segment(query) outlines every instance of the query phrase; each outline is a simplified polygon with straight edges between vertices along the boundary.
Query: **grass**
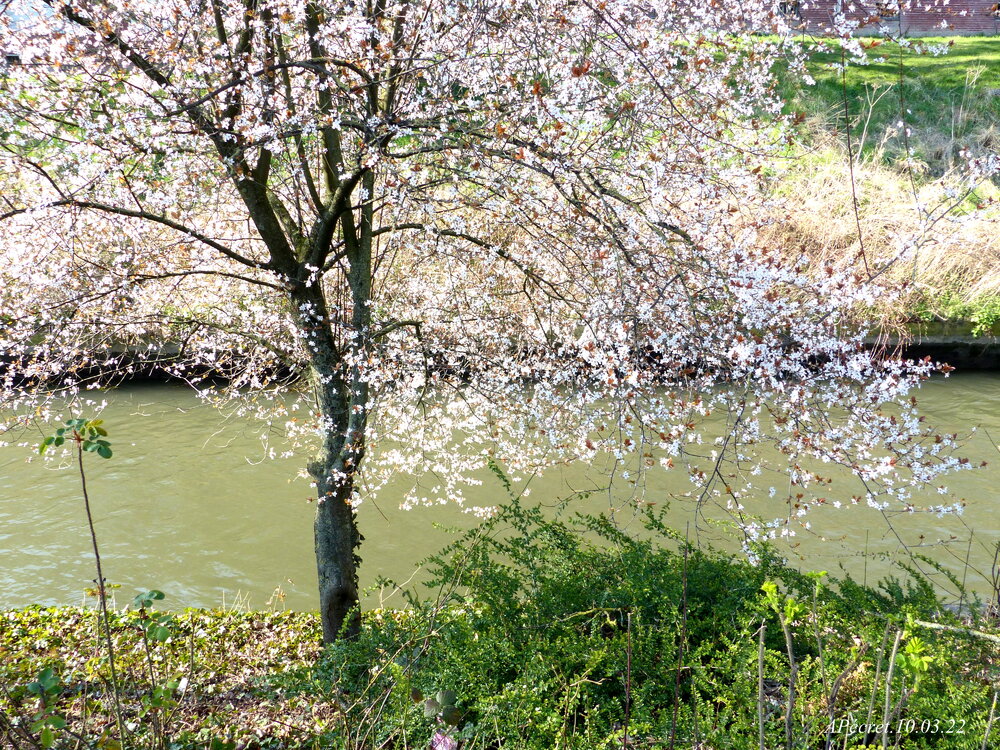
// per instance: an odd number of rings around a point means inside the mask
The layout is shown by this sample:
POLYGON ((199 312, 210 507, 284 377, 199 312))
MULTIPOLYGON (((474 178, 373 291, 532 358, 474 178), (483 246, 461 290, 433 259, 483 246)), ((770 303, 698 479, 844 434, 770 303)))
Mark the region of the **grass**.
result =
POLYGON ((976 335, 997 335, 1000 300, 1000 193, 995 176, 970 190, 962 172, 963 153, 978 157, 996 153, 1000 146, 1000 39, 979 37, 916 39, 912 48, 871 38, 859 40, 864 47, 863 60, 850 60, 843 77, 840 71, 841 54, 829 40, 809 40, 808 72, 816 80, 813 86, 784 78, 781 89, 789 112, 801 113, 800 141, 793 159, 773 166, 770 190, 779 207, 763 239, 796 253, 804 252, 818 264, 853 265, 864 271, 862 260, 875 270, 885 269, 884 277, 905 287, 902 303, 894 299, 882 312, 890 325, 936 321, 960 324, 976 335))
POLYGON ((900 120, 911 129, 910 141, 919 168, 939 177, 956 164, 958 153, 963 147, 978 152, 1000 148, 1000 43, 996 38, 972 37, 947 38, 921 38, 910 48, 874 39, 861 41, 868 46, 863 60, 850 60, 844 76, 840 72, 841 55, 828 42, 816 42, 809 56, 808 70, 816 85, 786 84, 785 97, 791 108, 800 111, 827 132, 843 134, 846 98, 855 140, 862 158, 880 158, 888 163, 902 161, 906 153, 900 120))
POLYGON ((888 268, 884 276, 903 287, 903 305, 894 300, 887 313, 898 321, 913 324, 934 321, 963 323, 976 335, 998 335, 997 311, 1000 306, 1000 190, 989 182, 980 186, 976 195, 984 208, 959 206, 950 216, 928 219, 927 213, 942 214, 941 209, 952 202, 949 191, 962 189, 953 179, 911 181, 897 169, 871 159, 854 164, 854 187, 841 142, 830 139, 807 154, 782 166, 772 179, 771 190, 776 205, 771 225, 764 230, 762 241, 808 256, 816 266, 827 263, 837 266, 852 264, 863 271, 862 249, 872 269, 888 268), (852 200, 858 196, 857 218, 852 200), (858 241, 858 223, 864 243, 858 241))

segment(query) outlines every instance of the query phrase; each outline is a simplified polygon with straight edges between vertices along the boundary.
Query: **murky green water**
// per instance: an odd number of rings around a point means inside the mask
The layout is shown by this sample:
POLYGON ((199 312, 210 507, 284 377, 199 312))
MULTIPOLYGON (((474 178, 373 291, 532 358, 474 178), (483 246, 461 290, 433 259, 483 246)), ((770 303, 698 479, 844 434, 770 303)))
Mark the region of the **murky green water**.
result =
MULTIPOLYGON (((315 573, 312 553, 310 487, 295 475, 301 462, 295 459, 262 460, 262 446, 251 430, 237 422, 222 423, 218 411, 199 403, 190 391, 175 385, 136 385, 116 390, 103 416, 111 429, 116 452, 112 461, 89 461, 89 482, 108 579, 121 585, 118 600, 128 602, 137 589, 159 588, 167 592, 170 606, 239 606, 308 609, 314 606, 315 573)), ((893 533, 878 514, 866 508, 822 509, 810 515, 815 536, 801 535, 782 550, 802 569, 846 570, 871 581, 891 571, 887 556, 899 552, 899 540, 930 545, 924 551, 985 596, 993 546, 1000 538, 1000 457, 990 438, 1000 441, 1000 376, 968 375, 929 383, 920 395, 924 413, 944 430, 963 432, 980 427, 963 452, 974 462, 991 461, 990 467, 953 476, 948 485, 969 504, 961 519, 924 514, 895 518, 893 533), (948 546, 934 543, 953 536, 958 540, 948 546), (967 557, 978 570, 966 568, 967 557)), ((79 604, 95 576, 76 473, 33 458, 28 448, 0 447, 0 608, 39 603, 79 604)), ((450 506, 401 512, 390 493, 361 507, 363 584, 370 587, 379 575, 403 581, 413 576, 417 562, 447 543, 452 535, 434 525, 469 528, 476 520, 450 506)), ((531 500, 550 500, 592 483, 585 466, 551 473, 533 483, 531 500)), ((477 495, 470 491, 470 504, 492 505, 504 498, 498 482, 488 477, 477 495)), ((675 501, 669 518, 682 531, 695 521, 692 505, 675 501)), ((573 506, 586 511, 607 511, 610 497, 600 492, 573 506)), ((670 488, 654 474, 648 498, 665 499, 670 488)), ((764 506, 763 514, 781 515, 782 508, 764 506)), ((924 499, 929 505, 943 500, 930 492, 924 499)), ((379 593, 372 593, 367 604, 378 605, 379 593)))

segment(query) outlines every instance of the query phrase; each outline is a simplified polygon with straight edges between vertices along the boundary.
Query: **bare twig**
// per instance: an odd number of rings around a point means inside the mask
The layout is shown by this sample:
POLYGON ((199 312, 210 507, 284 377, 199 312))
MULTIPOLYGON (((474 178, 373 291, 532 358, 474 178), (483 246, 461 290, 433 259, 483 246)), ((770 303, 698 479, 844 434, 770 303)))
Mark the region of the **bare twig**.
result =
POLYGON ((759 750, 766 750, 765 743, 765 736, 764 723, 765 719, 764 708, 764 702, 765 698, 764 689, 764 668, 766 620, 764 620, 758 630, 759 641, 758 648, 758 719, 759 750))
POLYGON ((989 737, 995 717, 995 711, 997 702, 998 692, 995 688, 993 693, 993 697, 990 711, 986 727, 984 733, 983 742, 981 746, 981 750, 987 750, 989 741, 989 737))
POLYGON ((902 639, 903 629, 898 629, 896 633, 893 648, 891 653, 886 675, 885 700, 882 725, 881 744, 883 750, 887 747, 888 737, 888 726, 892 703, 891 697, 892 681, 898 649, 902 639))

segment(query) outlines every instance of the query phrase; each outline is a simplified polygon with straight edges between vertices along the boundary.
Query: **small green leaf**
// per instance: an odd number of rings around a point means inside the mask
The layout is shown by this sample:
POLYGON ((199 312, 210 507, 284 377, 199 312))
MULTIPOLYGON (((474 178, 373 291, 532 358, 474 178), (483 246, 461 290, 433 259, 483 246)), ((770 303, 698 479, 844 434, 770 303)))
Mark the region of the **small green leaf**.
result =
POLYGON ((779 603, 779 598, 777 592, 777 586, 775 582, 771 581, 765 581, 761 587, 762 592, 763 590, 765 602, 773 609, 777 610, 779 603))
POLYGON ((97 449, 98 454, 103 458, 108 459, 112 458, 112 451, 110 447, 105 445, 99 445, 97 449))
POLYGON ((53 729, 48 726, 44 726, 40 734, 40 742, 43 748, 52 748, 55 741, 55 735, 53 729))
POLYGON ((800 615, 804 614, 806 610, 805 606, 795 600, 790 596, 786 598, 785 605, 785 618, 788 623, 799 619, 800 615))
POLYGON ((454 691, 448 690, 442 690, 437 693, 436 698, 438 703, 446 707, 455 705, 456 695, 454 691))
POLYGON ((137 594, 134 598, 131 605, 134 608, 141 609, 150 607, 154 601, 159 601, 165 599, 165 594, 159 590, 150 590, 137 594))
POLYGON ((50 667, 39 672, 35 681, 28 685, 27 689, 34 694, 39 695, 43 693, 51 693, 58 690, 59 678, 53 669, 50 667))
POLYGON ((152 623, 147 629, 147 635, 152 639, 158 642, 165 642, 171 635, 170 629, 166 627, 152 623))

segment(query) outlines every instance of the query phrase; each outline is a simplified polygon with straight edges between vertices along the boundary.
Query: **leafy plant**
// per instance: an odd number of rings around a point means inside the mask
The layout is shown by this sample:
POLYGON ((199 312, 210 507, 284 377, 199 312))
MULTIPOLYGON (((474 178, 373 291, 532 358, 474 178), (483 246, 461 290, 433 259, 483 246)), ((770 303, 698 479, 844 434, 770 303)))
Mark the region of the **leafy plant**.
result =
POLYGON ((65 728, 67 723, 64 717, 55 711, 52 704, 62 691, 62 687, 59 676, 52 667, 47 667, 39 672, 35 680, 27 684, 26 689, 30 693, 38 697, 39 705, 38 711, 34 714, 31 729, 38 733, 39 741, 43 748, 51 748, 55 743, 58 730, 65 728))
POLYGON ((124 738, 125 728, 121 704, 120 684, 115 662, 115 651, 112 640, 107 600, 107 590, 87 486, 84 458, 84 453, 94 453, 107 460, 113 455, 107 431, 103 426, 103 419, 90 420, 82 418, 75 418, 67 421, 51 435, 44 438, 39 447, 39 453, 44 454, 49 447, 59 447, 68 441, 76 448, 76 456, 86 516, 91 539, 97 576, 95 580, 98 590, 101 623, 103 631, 110 674, 109 684, 114 706, 114 713, 120 737, 124 738))
MULTIPOLYGON (((127 747, 131 730, 123 709, 124 686, 117 665, 117 650, 114 643, 108 603, 108 585, 104 575, 87 485, 84 458, 85 454, 95 454, 104 459, 111 459, 113 451, 102 419, 73 418, 68 420, 51 435, 44 438, 39 447, 40 454, 67 444, 74 446, 97 574, 96 583, 104 645, 110 674, 108 684, 113 703, 113 712, 118 731, 117 746, 127 747)), ((153 644, 166 642, 171 636, 174 619, 170 614, 152 612, 153 603, 164 600, 164 592, 154 589, 135 595, 131 605, 137 616, 135 627, 140 633, 144 651, 146 683, 144 689, 130 691, 139 693, 138 719, 150 726, 151 747, 166 748, 167 743, 165 727, 172 709, 176 707, 175 694, 186 686, 186 679, 171 675, 165 678, 157 673, 153 644)), ((42 701, 42 710, 33 726, 44 747, 51 747, 57 730, 65 728, 66 723, 64 718, 47 710, 47 703, 42 701)), ((34 682, 28 686, 28 691, 44 691, 39 695, 47 696, 59 686, 52 670, 48 669, 34 682)))
POLYGON ((108 433, 104 427, 102 419, 90 420, 79 418, 69 420, 52 435, 45 438, 40 445, 39 453, 44 455, 49 447, 60 447, 68 440, 77 444, 82 451, 96 453, 106 459, 111 458, 113 454, 110 443, 107 439, 108 433))
POLYGON ((791 570, 764 547, 759 567, 717 551, 692 549, 654 513, 647 514, 642 535, 625 534, 607 518, 578 516, 554 520, 514 500, 492 520, 473 530, 431 560, 434 595, 425 600, 412 591, 412 609, 402 613, 381 612, 366 619, 358 640, 329 647, 311 678, 340 689, 348 728, 342 747, 359 748, 358 737, 423 746, 447 740, 478 746, 502 745, 530 749, 642 746, 709 747, 757 750, 760 731, 765 747, 859 747, 866 737, 850 730, 850 715, 860 724, 874 695, 877 724, 887 684, 891 689, 890 719, 924 715, 931 703, 980 732, 990 693, 976 676, 977 651, 990 643, 960 645, 943 630, 900 645, 896 676, 875 665, 888 659, 892 641, 878 645, 890 619, 907 610, 922 618, 938 618, 939 603, 921 581, 889 581, 874 588, 791 570), (463 696, 455 727, 443 727, 443 711, 456 694, 463 696), (914 693, 912 668, 921 671, 921 690, 914 693), (454 693, 440 694, 439 685, 453 686, 454 693))

